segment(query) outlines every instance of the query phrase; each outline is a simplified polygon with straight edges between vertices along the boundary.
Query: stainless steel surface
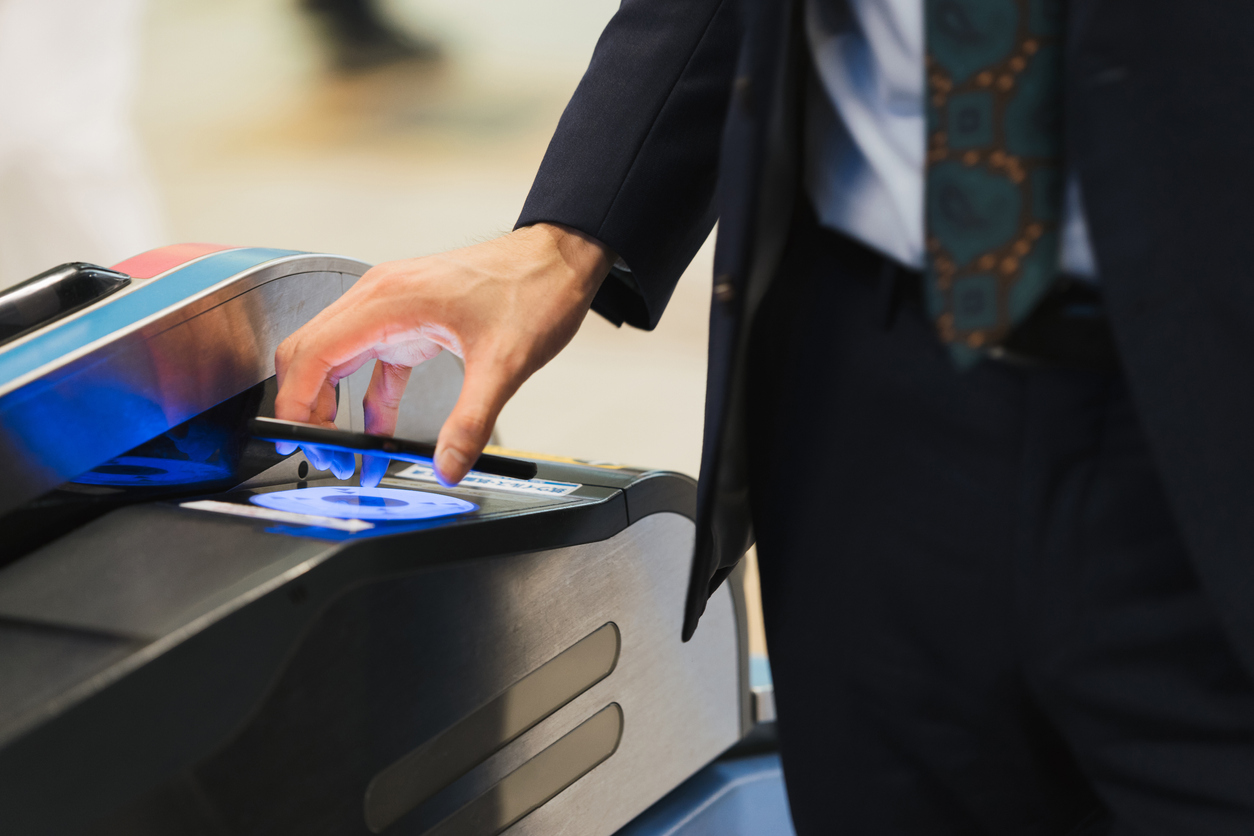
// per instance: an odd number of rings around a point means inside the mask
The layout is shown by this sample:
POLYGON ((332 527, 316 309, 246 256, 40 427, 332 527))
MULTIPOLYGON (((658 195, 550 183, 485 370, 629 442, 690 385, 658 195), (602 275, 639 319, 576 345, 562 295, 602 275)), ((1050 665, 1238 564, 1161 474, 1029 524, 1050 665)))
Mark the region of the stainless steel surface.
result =
MULTIPOLYGON (((58 376, 58 372, 129 340, 150 340, 167 331, 188 322, 267 284, 292 277, 307 276, 336 283, 331 298, 337 298, 370 266, 357 260, 322 254, 297 254, 274 259, 235 274, 150 316, 119 329, 107 338, 67 354, 25 375, 0 385, 1 398, 35 380, 58 376)), ((224 319, 216 318, 198 324, 194 336, 204 338, 232 337, 250 342, 269 337, 275 344, 322 309, 326 304, 303 296, 312 290, 308 284, 286 298, 287 307, 229 309, 224 313, 236 313, 237 317, 224 319), (273 341, 274 333, 283 334, 273 341)), ((186 341, 178 345, 185 351, 184 361, 191 359, 203 367, 203 361, 189 356, 199 348, 215 352, 221 350, 220 346, 186 341)), ((163 278, 159 277, 151 280, 138 280, 131 286, 110 297, 104 304, 110 304, 163 278)), ((32 334, 5 347, 5 351, 34 338, 32 334)), ((280 282, 284 290, 291 294, 294 288, 290 283, 280 282)), ((273 371, 273 355, 267 358, 273 371)))
POLYGON ((755 721, 761 723, 774 722, 777 718, 774 695, 773 686, 753 686, 752 691, 755 721))
POLYGON ((277 259, 240 273, 200 293, 0 387, 0 459, 6 462, 6 477, 0 484, 0 514, 9 510, 184 421, 273 374, 273 356, 279 342, 348 289, 367 265, 333 256, 303 255, 277 259))
MULTIPOLYGON (((400 406, 395 436, 420 441, 435 441, 445 419, 451 412, 459 396, 464 373, 462 361, 455 355, 445 351, 413 370, 400 406)), ((341 428, 364 431, 364 420, 362 402, 367 390, 374 363, 367 363, 364 367, 341 382, 340 403, 349 405, 348 411, 342 408, 336 422, 341 428)))
POLYGON ((496 836, 523 817, 548 801, 612 756, 620 742, 623 729, 623 714, 620 705, 611 704, 578 726, 470 803, 428 831, 424 836, 496 836))
MULTIPOLYGON (((314 253, 282 257, 240 272, 149 317, 120 328, 108 336, 0 385, 0 456, 6 463, 6 479, 0 482, 0 514, 5 513, 109 459, 123 453, 273 374, 273 354, 279 343, 351 287, 369 265, 353 260, 314 253)), ((415 371, 402 404, 397 435, 431 441, 459 395, 462 376, 461 360, 444 352, 415 371)), ((341 409, 336 423, 344 429, 364 430, 362 403, 374 364, 367 365, 341 382, 341 409)), ((78 312, 48 327, 60 327, 164 279, 138 280, 87 311, 78 312)), ((43 332, 29 334, 0 349, 0 353, 20 348, 43 332)))
POLYGON ((493 561, 475 569, 476 607, 454 612, 465 605, 453 586, 442 622, 457 641, 433 644, 429 652, 440 655, 491 648, 473 668, 473 697, 462 683, 447 683, 435 711, 445 725, 462 717, 468 708, 499 692, 607 620, 618 625, 623 641, 615 671, 397 823, 397 833, 422 833, 467 805, 609 703, 619 703, 624 715, 622 741, 612 757, 505 832, 519 836, 609 836, 741 737, 740 649, 732 595, 726 584, 715 593, 695 637, 685 645, 680 634, 694 528, 690 519, 663 512, 646 518, 605 542, 493 561))
MULTIPOLYGON (((694 527, 690 519, 664 512, 641 520, 614 540, 623 540, 605 559, 623 561, 621 587, 609 590, 590 577, 596 568, 584 565, 571 572, 573 589, 601 587, 602 606, 632 612, 628 622, 614 618, 623 632, 623 652, 616 672, 565 709, 571 719, 561 723, 563 711, 554 716, 550 734, 608 702, 619 702, 624 712, 623 738, 615 754, 585 777, 505 832, 514 836, 609 836, 742 737, 742 656, 747 657, 747 647, 741 648, 732 590, 726 583, 711 597, 699 629, 689 643, 680 642, 686 584, 690 570, 694 527)), ((546 739, 542 723, 534 743, 546 739)))
POLYGON ((367 826, 377 834, 573 699, 610 674, 617 662, 622 639, 616 626, 612 622, 602 626, 514 684, 497 697, 379 772, 367 786, 364 803, 367 826))

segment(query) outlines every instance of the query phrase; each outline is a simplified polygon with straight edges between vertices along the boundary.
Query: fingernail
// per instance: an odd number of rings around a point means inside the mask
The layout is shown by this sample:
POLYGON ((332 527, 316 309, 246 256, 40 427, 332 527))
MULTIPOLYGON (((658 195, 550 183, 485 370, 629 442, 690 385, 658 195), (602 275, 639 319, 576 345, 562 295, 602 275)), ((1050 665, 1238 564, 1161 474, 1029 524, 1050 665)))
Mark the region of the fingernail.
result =
POLYGON ((377 487, 386 473, 390 460, 382 457, 363 456, 362 469, 360 483, 362 487, 370 488, 377 487))
POLYGON ((436 467, 436 475, 442 485, 453 486, 457 482, 447 478, 446 474, 455 472, 465 468, 466 457, 452 447, 446 447, 437 454, 436 467))
POLYGON ((298 446, 295 442, 276 442, 275 445, 277 455, 286 456, 295 452, 298 446))
POLYGON ((331 469, 336 478, 340 480, 348 480, 353 474, 355 470, 355 462, 351 456, 346 461, 341 457, 337 455, 331 460, 331 469))
POLYGON ((315 470, 324 471, 328 469, 329 464, 324 453, 320 448, 310 445, 304 445, 302 448, 308 461, 315 470))

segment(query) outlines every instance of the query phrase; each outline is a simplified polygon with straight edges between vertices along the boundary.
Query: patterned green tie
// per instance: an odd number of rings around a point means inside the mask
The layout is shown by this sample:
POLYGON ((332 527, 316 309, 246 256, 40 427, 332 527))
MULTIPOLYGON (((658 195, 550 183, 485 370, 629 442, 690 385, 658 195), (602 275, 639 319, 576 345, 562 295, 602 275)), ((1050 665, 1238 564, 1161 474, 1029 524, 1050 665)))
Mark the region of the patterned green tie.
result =
POLYGON ((1062 198, 1062 0, 925 0, 929 102, 926 195, 927 268, 925 285, 929 312, 960 368, 970 366, 1026 316, 1051 285, 1057 271, 1058 227, 1062 198))

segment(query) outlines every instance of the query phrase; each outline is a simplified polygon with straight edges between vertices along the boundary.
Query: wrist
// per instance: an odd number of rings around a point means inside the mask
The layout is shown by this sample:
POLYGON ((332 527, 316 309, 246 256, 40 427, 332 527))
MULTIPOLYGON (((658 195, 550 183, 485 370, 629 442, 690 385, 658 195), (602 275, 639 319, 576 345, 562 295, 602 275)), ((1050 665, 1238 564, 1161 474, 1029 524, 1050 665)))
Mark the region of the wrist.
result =
POLYGON ((571 272, 573 278, 590 297, 594 295, 618 256, 596 238, 577 229, 560 224, 541 222, 516 231, 538 239, 546 249, 550 249, 557 259, 564 263, 571 272))

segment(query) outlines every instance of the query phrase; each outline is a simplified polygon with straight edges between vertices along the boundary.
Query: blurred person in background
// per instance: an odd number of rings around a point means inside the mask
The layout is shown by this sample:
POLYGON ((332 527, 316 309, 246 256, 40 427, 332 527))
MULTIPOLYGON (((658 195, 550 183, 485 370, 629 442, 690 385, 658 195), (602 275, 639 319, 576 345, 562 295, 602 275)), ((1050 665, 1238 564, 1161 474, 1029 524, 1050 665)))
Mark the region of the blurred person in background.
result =
POLYGON ((108 265, 163 243, 162 220, 132 121, 145 0, 0 0, 0 287, 8 286, 66 261, 85 261, 108 265))
MULTIPOLYGON (((278 417, 331 425, 336 380, 376 360, 365 404, 367 430, 389 434, 410 369, 444 349, 465 358, 464 389, 437 442, 436 468, 455 484, 481 450, 505 401, 571 339, 590 307, 614 322, 653 328, 685 267, 718 218, 704 449, 686 638, 706 603, 756 534, 786 782, 797 833, 814 834, 1254 834, 1254 289, 1253 4, 1135 0, 624 0, 560 123, 513 234, 459 251, 379 265, 278 350, 278 417)), ((378 483, 379 463, 366 463, 362 482, 378 483)), ((352 473, 352 459, 331 459, 340 476, 352 473)))
POLYGON ((392 23, 374 0, 303 0, 302 7, 321 21, 324 35, 332 52, 333 63, 337 70, 350 73, 368 70, 403 61, 436 62, 443 58, 443 51, 437 40, 422 33, 403 31, 392 23))

